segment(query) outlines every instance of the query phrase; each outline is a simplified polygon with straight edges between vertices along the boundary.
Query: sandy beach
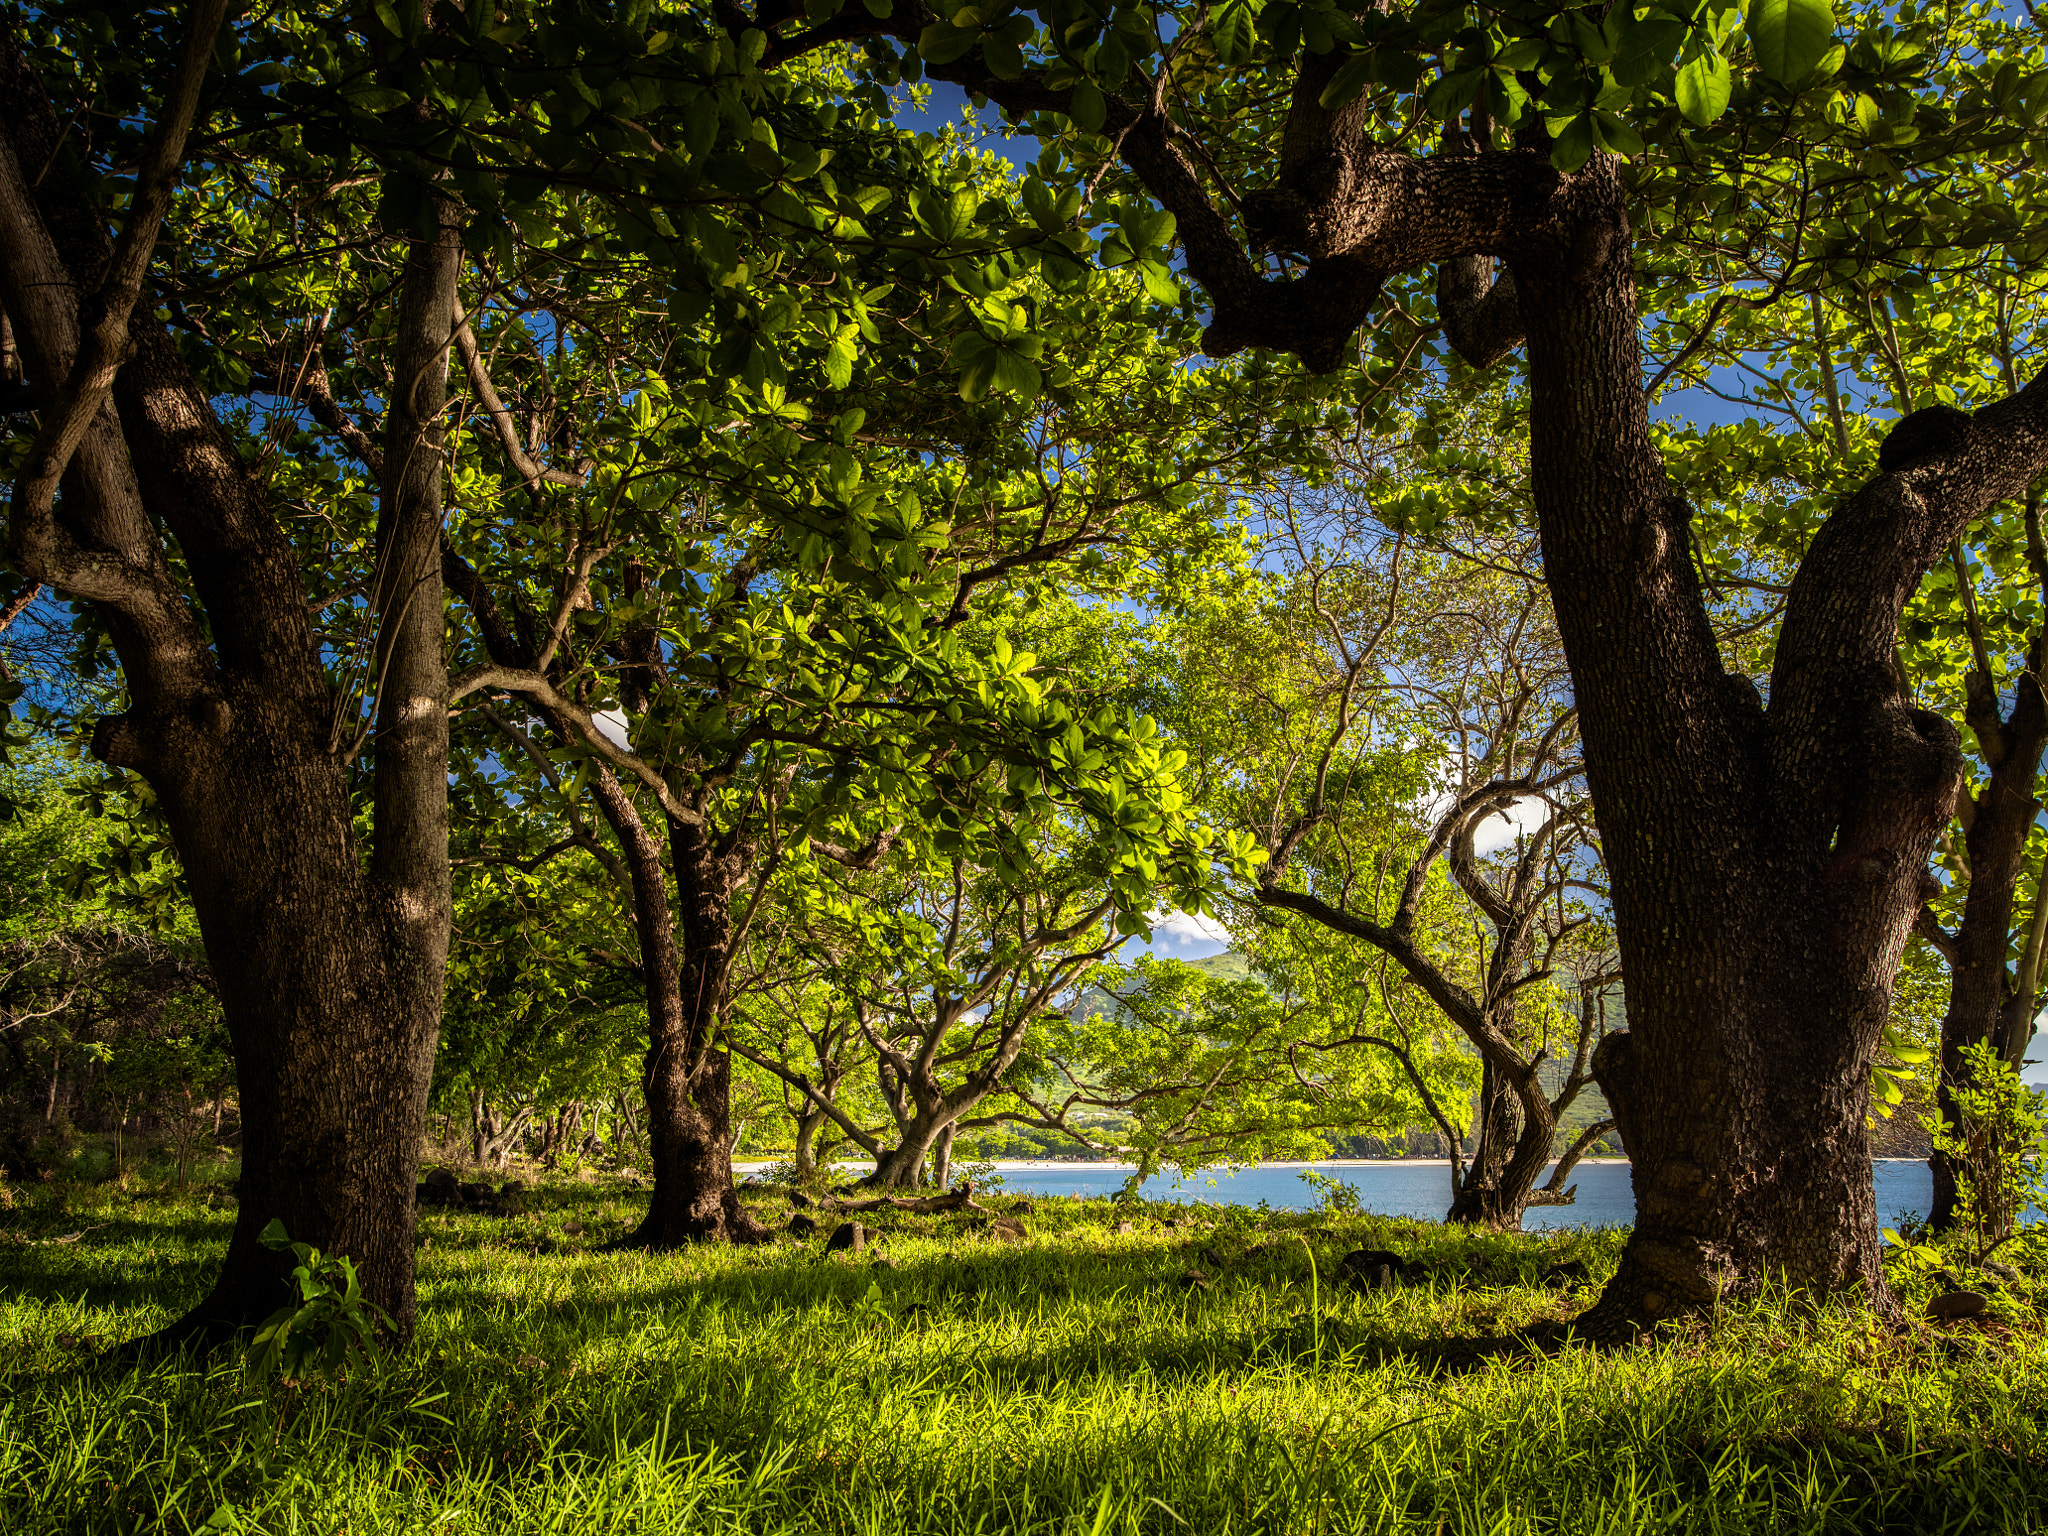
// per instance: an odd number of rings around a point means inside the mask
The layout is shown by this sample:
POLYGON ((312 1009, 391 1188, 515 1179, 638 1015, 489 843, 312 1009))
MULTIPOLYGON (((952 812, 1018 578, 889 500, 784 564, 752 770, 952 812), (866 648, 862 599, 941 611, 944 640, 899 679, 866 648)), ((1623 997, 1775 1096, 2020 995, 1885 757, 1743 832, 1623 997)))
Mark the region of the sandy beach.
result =
MULTIPOLYGON (((1278 1161, 1241 1165, 1247 1168, 1268 1168, 1272 1169, 1442 1167, 1447 1161, 1442 1158, 1328 1159, 1312 1161, 1278 1161)), ((996 1172, 1052 1171, 1070 1170, 1133 1171, 1137 1165, 1126 1161, 1096 1160, 1021 1160, 994 1160, 986 1165, 996 1172)), ((735 1161, 732 1166, 736 1173, 760 1172, 773 1165, 771 1160, 735 1161)), ((1579 1166, 1626 1163, 1627 1159, 1586 1157, 1580 1160, 1579 1166)), ((870 1167, 872 1163, 864 1161, 840 1161, 837 1166, 848 1169, 870 1167)), ((1230 1165, 1212 1165, 1216 1171, 1225 1169, 1230 1165)), ((956 1172, 964 1165, 955 1164, 956 1172)))

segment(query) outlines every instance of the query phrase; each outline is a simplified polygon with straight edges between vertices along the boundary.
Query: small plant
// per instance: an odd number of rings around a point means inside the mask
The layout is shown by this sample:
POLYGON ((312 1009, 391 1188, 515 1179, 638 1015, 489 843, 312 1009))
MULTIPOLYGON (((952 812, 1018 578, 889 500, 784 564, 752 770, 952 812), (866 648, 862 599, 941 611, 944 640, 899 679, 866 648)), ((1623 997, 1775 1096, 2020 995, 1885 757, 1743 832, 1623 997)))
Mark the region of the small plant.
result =
POLYGON ((291 1241, 281 1221, 273 1218, 258 1239, 274 1251, 289 1251, 298 1261, 289 1281, 297 1290, 297 1300, 276 1312, 259 1328, 244 1359, 247 1376, 258 1383, 275 1373, 292 1376, 338 1371, 358 1351, 367 1356, 375 1350, 377 1325, 393 1326, 389 1315, 362 1295, 353 1261, 345 1255, 327 1256, 311 1245, 291 1241))
POLYGON ((1936 1114, 1923 1118, 1935 1147, 1950 1159, 1958 1184, 1958 1235, 1972 1240, 1977 1263, 2015 1235, 2020 1217, 2030 1208, 2048 1204, 2048 1093, 2028 1087, 1990 1046, 1979 1043, 1963 1048, 1963 1078, 1949 1088, 1957 1122, 1952 1125, 1936 1114))
POLYGON ((1312 1167, 1301 1171, 1300 1178, 1319 1194, 1325 1213, 1334 1216, 1356 1216, 1360 1209, 1360 1195, 1357 1187, 1341 1179, 1324 1174, 1312 1167))
POLYGON ((998 1171, 993 1161, 976 1161, 967 1163, 957 1171, 954 1182, 958 1183, 960 1178, 970 1179, 978 1191, 987 1192, 1001 1190, 1005 1184, 1004 1176, 998 1171))

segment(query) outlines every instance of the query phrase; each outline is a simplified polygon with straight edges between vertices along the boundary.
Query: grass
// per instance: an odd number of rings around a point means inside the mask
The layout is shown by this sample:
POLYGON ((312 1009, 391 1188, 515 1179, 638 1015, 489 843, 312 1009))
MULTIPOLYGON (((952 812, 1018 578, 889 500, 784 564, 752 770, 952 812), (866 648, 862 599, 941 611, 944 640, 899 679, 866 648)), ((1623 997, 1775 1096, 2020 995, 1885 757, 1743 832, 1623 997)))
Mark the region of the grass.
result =
POLYGON ((629 1193, 584 1187, 540 1191, 534 1212, 514 1219, 429 1215, 423 1218, 419 1338, 338 1380, 246 1387, 235 1360, 178 1358, 141 1372, 94 1364, 94 1348, 160 1325, 197 1294, 226 1229, 225 1199, 44 1191, 0 1215, 0 1530, 301 1533, 766 1532, 1319 1533, 1982 1531, 2048 1529, 2048 1338, 2023 1286, 1992 1321, 1889 1333, 1858 1314, 1748 1304, 1619 1354, 1460 1345, 1569 1316, 1580 1303, 1538 1282, 1551 1263, 1578 1257, 1603 1277, 1619 1256, 1619 1232, 1493 1237, 1376 1218, 1149 1206, 1126 1236, 1106 1202, 1038 1200, 1027 1243, 1008 1247, 943 1217, 886 1219, 888 1268, 811 1243, 657 1256, 593 1252, 638 1213, 629 1193), (1388 1294, 1333 1290, 1335 1260, 1357 1244, 1393 1247, 1439 1267, 1432 1285, 1388 1294), (1209 1291, 1178 1283, 1192 1263, 1214 1277, 1209 1291))

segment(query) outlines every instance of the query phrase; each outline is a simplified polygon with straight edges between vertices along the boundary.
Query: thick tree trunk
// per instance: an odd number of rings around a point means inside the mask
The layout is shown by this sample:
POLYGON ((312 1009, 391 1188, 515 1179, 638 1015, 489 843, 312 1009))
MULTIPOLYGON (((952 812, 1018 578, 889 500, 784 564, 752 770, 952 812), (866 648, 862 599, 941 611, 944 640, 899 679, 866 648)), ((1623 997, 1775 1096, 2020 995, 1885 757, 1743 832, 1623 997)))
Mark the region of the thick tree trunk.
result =
MULTIPOLYGON (((418 380, 413 394, 392 404, 393 441, 406 443, 413 471, 386 486, 379 522, 379 620, 374 842, 365 870, 333 726, 337 711, 310 628, 297 556, 163 328, 146 317, 130 326, 131 352, 64 474, 64 506, 55 531, 17 528, 40 578, 101 610, 122 663, 131 709, 97 723, 92 748, 102 760, 140 772, 157 794, 179 853, 233 1044, 242 1138, 240 1208, 223 1266, 208 1296, 158 1339, 219 1338, 286 1302, 286 1262, 256 1241, 273 1218, 294 1238, 355 1259, 366 1297, 390 1313, 401 1336, 413 1328, 413 1195, 448 933, 445 677, 440 654, 441 598, 431 556, 439 524, 441 373, 459 248, 447 229, 408 258, 393 366, 418 380), (173 574, 157 528, 177 539, 183 574, 173 574)), ((0 51, 0 94, 10 102, 0 157, 0 301, 15 321, 30 374, 47 396, 66 378, 79 341, 79 298, 97 288, 111 245, 67 155, 47 97, 10 36, 0 51), (19 170, 24 162, 43 168, 32 191, 19 170)))
POLYGON ((1563 242, 1510 257, 1528 335, 1532 395, 1531 456, 1547 572, 1575 683, 1629 991, 1631 1030, 1603 1040, 1594 1062, 1631 1152, 1638 1218, 1620 1270, 1588 1321, 1592 1330, 1627 1330, 1776 1278, 1815 1297, 1857 1289, 1887 1308, 1865 1134, 1868 1071, 1887 1012, 1891 978, 1918 906, 1934 832, 1946 818, 1958 764, 1954 734, 1936 717, 1907 709, 1885 665, 1903 589, 1885 592, 1855 637, 1866 667, 1830 681, 1862 696, 1818 701, 1800 665, 1844 627, 1812 574, 1841 550, 1840 518, 1821 534, 1794 588, 1768 730, 1755 690, 1724 673, 1691 565, 1687 509, 1648 442, 1625 217, 1613 165, 1596 162, 1579 180, 1600 201, 1567 224, 1563 242))
POLYGON ((861 1182, 863 1187, 887 1189, 907 1189, 920 1187, 920 1176, 935 1141, 943 1130, 950 1130, 951 1118, 941 1119, 941 1112, 920 1107, 912 1121, 900 1130, 897 1145, 878 1156, 876 1169, 861 1182))

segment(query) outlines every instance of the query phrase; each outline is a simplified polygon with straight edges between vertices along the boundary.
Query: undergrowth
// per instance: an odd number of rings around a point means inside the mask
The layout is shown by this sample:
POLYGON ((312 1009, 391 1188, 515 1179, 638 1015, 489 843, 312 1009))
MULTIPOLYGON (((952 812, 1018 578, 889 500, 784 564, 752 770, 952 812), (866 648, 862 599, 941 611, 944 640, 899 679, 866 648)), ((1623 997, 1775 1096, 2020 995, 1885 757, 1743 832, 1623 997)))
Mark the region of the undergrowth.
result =
POLYGON ((1518 1332, 1571 1317, 1588 1299, 1544 1283, 1552 1264, 1578 1259, 1601 1281, 1619 1258, 1620 1232, 1501 1237, 1381 1218, 1145 1206, 1126 1235, 1107 1202, 1037 1200, 1025 1243, 1008 1246, 949 1217, 881 1217, 887 1257, 824 1253, 823 1240, 655 1256, 595 1251, 639 1214, 632 1195, 583 1187, 541 1191, 525 1216, 423 1216, 418 1339, 334 1379, 249 1385, 239 1359, 178 1357, 141 1371, 96 1363, 104 1346, 162 1325, 198 1295, 230 1221, 223 1198, 23 1197, 0 1215, 0 1528, 16 1536, 88 1531, 337 1533, 732 1532, 1335 1533, 1981 1531, 2048 1529, 2048 1344, 2027 1282, 1982 1320, 1890 1331, 1856 1312, 1750 1302, 1619 1353, 1517 1346, 1518 1332), (1386 1293, 1339 1288, 1338 1259, 1356 1245, 1392 1248, 1436 1270, 1429 1283, 1386 1293))

